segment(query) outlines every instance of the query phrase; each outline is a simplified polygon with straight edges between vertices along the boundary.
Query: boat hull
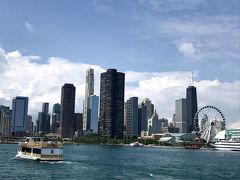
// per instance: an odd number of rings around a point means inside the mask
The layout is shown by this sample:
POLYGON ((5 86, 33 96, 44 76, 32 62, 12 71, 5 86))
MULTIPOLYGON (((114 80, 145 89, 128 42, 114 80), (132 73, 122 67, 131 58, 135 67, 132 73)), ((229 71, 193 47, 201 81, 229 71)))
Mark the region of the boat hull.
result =
POLYGON ((237 143, 229 142, 225 143, 227 142, 221 142, 213 144, 214 148, 218 150, 229 151, 240 151, 240 143, 236 142, 237 143))
POLYGON ((62 156, 48 157, 46 158, 39 156, 38 157, 31 154, 32 153, 27 153, 27 154, 20 151, 18 151, 16 157, 16 158, 25 159, 39 161, 63 161, 63 160, 62 156))
POLYGON ((240 147, 223 147, 219 146, 215 146, 214 145, 215 149, 223 151, 240 151, 240 147))
POLYGON ((215 148, 215 149, 223 151, 240 151, 240 149, 236 149, 226 148, 215 148))
POLYGON ((184 146, 185 149, 200 149, 200 147, 194 147, 188 146, 184 146))
POLYGON ((26 159, 33 160, 37 160, 38 157, 30 156, 32 155, 28 156, 30 155, 25 155, 21 152, 18 152, 16 156, 17 158, 26 159))

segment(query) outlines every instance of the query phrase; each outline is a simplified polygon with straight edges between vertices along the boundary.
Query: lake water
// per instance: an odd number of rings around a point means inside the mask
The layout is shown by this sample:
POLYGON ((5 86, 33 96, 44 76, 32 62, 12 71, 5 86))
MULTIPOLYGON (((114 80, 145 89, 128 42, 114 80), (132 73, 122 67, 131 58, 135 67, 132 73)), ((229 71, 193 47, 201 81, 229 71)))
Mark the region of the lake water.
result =
POLYGON ((100 179, 161 179, 165 180, 170 179, 214 179, 218 180, 223 179, 240 179, 240 152, 228 152, 208 150, 190 150, 173 148, 153 147, 137 147, 115 146, 93 145, 64 145, 64 162, 41 162, 26 160, 15 159, 17 144, 0 144, 0 179, 35 179, 39 180, 44 179, 100 179))

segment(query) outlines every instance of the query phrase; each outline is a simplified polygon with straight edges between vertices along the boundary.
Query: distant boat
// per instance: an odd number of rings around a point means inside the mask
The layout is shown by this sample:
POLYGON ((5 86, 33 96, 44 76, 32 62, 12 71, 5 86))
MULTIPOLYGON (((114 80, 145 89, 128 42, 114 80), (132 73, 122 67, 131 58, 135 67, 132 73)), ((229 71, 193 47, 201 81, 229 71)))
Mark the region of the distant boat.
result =
POLYGON ((214 144, 212 144, 213 147, 218 150, 236 151, 240 151, 240 137, 232 137, 232 138, 228 140, 224 140, 217 142, 214 144))
POLYGON ((183 147, 186 149, 200 149, 202 147, 200 142, 200 138, 195 138, 195 143, 193 144, 187 145, 183 147))
POLYGON ((185 149, 200 149, 200 146, 192 145, 188 145, 190 146, 184 146, 185 149))
POLYGON ((23 142, 19 143, 19 149, 18 149, 16 157, 18 158, 35 160, 40 161, 62 161, 63 159, 63 144, 60 142, 47 141, 43 141, 43 139, 39 137, 27 137, 25 142, 23 142))
POLYGON ((141 143, 137 142, 134 142, 129 144, 131 147, 141 147, 145 146, 141 143))

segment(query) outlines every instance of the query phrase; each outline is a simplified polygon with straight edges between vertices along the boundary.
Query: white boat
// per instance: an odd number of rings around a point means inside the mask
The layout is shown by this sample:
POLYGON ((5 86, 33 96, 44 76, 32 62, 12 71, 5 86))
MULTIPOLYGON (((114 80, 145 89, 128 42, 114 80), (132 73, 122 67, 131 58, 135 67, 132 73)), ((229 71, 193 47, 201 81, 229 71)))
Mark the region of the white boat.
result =
POLYGON ((221 150, 236 151, 240 151, 240 137, 232 137, 232 138, 228 140, 224 140, 217 142, 215 144, 211 144, 215 147, 215 149, 221 150))
POLYGON ((23 142, 19 143, 19 149, 18 149, 16 157, 18 158, 35 160, 42 161, 62 161, 63 159, 63 144, 60 142, 47 141, 43 141, 43 139, 38 137, 27 137, 25 142, 23 142))
POLYGON ((133 142, 133 143, 128 144, 133 147, 141 147, 145 146, 141 143, 137 142, 133 142))

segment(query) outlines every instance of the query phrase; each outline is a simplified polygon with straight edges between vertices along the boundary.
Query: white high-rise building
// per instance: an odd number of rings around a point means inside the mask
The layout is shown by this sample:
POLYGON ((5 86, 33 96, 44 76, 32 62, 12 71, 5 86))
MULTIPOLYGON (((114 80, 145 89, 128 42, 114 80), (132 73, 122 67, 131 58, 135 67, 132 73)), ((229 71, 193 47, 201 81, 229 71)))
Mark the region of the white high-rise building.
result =
POLYGON ((182 133, 187 133, 187 100, 184 98, 180 99, 175 101, 175 124, 176 128, 179 128, 179 132, 182 133))
POLYGON ((92 127, 90 127, 91 122, 90 121, 90 116, 89 118, 90 114, 89 97, 94 94, 94 69, 89 68, 88 70, 87 68, 86 77, 86 82, 85 93, 85 97, 83 105, 83 130, 88 130, 92 127))

